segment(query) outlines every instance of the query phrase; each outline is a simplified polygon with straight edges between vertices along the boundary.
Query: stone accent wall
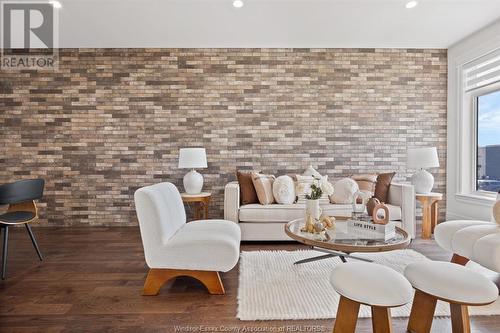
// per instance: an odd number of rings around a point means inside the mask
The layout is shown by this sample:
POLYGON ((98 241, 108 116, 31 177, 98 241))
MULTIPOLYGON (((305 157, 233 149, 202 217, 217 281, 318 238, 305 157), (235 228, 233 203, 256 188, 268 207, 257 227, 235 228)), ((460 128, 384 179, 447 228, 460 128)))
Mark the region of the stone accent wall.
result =
POLYGON ((201 171, 205 179, 205 189, 215 193, 210 217, 223 217, 223 188, 227 182, 235 179, 236 168, 253 169, 278 175, 303 171, 310 163, 332 179, 356 173, 395 170, 402 179, 412 172, 405 169, 406 149, 411 146, 438 146, 442 167, 432 171, 436 178, 437 191, 445 191, 447 50, 422 49, 63 49, 60 53, 60 66, 56 72, 0 72, 0 122, 1 130, 0 182, 9 182, 20 178, 43 177, 47 181, 45 197, 41 205, 42 223, 54 225, 136 225, 132 193, 139 187, 162 181, 172 181, 182 189, 182 178, 186 170, 177 169, 178 148, 183 147, 202 146, 207 148, 209 168, 201 171))

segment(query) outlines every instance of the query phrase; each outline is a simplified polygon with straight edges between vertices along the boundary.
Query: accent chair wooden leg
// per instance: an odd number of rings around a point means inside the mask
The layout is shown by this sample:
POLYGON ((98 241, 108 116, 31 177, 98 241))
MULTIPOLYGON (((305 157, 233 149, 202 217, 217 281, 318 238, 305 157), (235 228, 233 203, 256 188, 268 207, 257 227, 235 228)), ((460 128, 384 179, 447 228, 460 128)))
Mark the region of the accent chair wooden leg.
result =
POLYGON ((390 309, 391 308, 385 307, 371 306, 372 317, 372 321, 373 333, 392 333, 392 329, 390 309))
POLYGON ((431 329, 437 300, 434 296, 430 295, 416 289, 414 299, 412 305, 411 312, 407 328, 407 332, 422 333, 429 333, 431 329))
POLYGON ((450 308, 452 327, 452 333, 471 333, 470 325, 470 321, 468 312, 468 308, 466 305, 456 304, 450 303, 450 308))
POLYGON ((333 333, 354 333, 356 327, 358 316, 360 304, 343 296, 341 296, 338 308, 334 326, 333 333))
POLYGON ((453 254, 451 261, 453 263, 455 263, 464 266, 469 262, 469 259, 464 257, 457 254, 453 254))
POLYGON ((143 295, 148 296, 152 296, 157 295, 164 284, 171 279, 182 276, 187 276, 199 280, 208 290, 209 294, 220 295, 226 294, 218 272, 208 271, 183 270, 165 269, 150 269, 144 285, 143 295))

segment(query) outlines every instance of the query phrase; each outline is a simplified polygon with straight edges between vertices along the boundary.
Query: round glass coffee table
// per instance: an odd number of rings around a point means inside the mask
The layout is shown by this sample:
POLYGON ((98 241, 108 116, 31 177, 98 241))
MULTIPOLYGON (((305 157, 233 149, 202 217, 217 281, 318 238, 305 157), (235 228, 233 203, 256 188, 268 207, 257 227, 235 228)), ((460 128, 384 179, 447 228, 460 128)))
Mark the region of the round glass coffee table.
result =
POLYGON ((355 252, 380 252, 406 248, 410 244, 411 239, 408 233, 399 227, 396 227, 396 235, 392 238, 387 240, 379 239, 367 239, 362 237, 364 236, 347 227, 347 223, 348 217, 336 217, 335 227, 323 233, 316 234, 300 231, 305 224, 305 219, 298 219, 288 222, 285 226, 285 233, 293 239, 301 243, 311 246, 314 250, 326 253, 325 255, 319 256, 298 261, 294 264, 299 264, 338 256, 345 263, 347 258, 353 258, 365 261, 371 260, 350 255, 355 252))

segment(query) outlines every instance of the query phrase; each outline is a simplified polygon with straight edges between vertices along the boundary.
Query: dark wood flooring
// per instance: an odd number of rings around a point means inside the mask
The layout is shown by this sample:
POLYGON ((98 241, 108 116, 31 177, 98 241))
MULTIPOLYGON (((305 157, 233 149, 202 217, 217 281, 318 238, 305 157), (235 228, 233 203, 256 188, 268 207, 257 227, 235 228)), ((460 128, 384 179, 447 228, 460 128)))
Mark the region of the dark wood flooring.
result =
MULTIPOLYGON (((210 296, 198 282, 185 278, 181 278, 163 288, 159 296, 153 297, 140 296, 147 269, 144 260, 138 227, 107 228, 103 227, 68 227, 64 228, 33 228, 45 258, 43 263, 38 262, 36 254, 23 227, 11 231, 10 249, 7 280, 0 282, 0 332, 205 332, 245 332, 278 332, 331 332, 334 320, 243 322, 236 319, 238 276, 238 267, 222 275, 227 292, 226 296, 210 296)), ((411 247, 433 259, 449 261, 450 255, 441 251, 434 242, 417 239, 411 247)), ((472 332, 500 332, 500 316, 472 317, 472 332)), ((242 250, 275 249, 299 249, 300 245, 293 243, 242 243, 242 250)), ((447 317, 434 320, 433 332, 451 332, 451 326, 447 317)), ((394 318, 393 325, 395 332, 405 332, 407 318, 394 318)), ((371 332, 371 320, 360 319, 357 327, 359 332, 371 332)))

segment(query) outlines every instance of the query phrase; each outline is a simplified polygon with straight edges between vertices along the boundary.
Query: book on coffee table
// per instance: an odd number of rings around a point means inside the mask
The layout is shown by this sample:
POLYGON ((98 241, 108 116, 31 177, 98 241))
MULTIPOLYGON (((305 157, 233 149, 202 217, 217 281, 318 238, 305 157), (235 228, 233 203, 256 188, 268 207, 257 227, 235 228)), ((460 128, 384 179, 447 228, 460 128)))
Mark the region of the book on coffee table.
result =
POLYGON ((339 240, 354 240, 358 239, 362 240, 382 240, 386 241, 396 237, 396 223, 390 222, 384 225, 380 224, 375 224, 371 221, 349 220, 345 221, 338 221, 335 225, 335 231, 329 234, 330 237, 339 240))

